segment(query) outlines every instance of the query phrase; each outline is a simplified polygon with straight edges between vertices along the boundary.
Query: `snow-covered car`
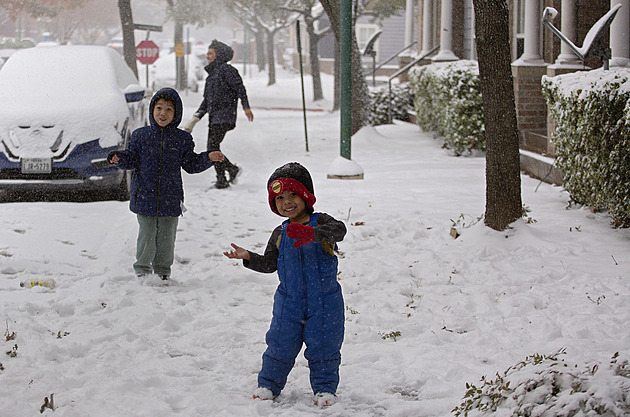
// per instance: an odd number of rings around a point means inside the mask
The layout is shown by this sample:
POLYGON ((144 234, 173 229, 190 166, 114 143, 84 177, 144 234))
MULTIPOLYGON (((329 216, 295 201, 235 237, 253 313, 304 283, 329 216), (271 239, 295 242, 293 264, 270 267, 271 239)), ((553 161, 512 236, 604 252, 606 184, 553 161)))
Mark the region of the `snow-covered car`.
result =
MULTIPOLYGON (((175 53, 171 53, 164 56, 160 56, 150 68, 150 77, 152 90, 157 91, 162 88, 168 87, 172 88, 176 88, 176 60, 175 53)), ((192 74, 189 73, 187 79, 187 88, 194 92, 199 91, 199 86, 196 77, 192 74)))
POLYGON ((13 54, 17 51, 14 49, 0 49, 0 70, 4 64, 12 54, 13 54))
POLYGON ((147 105, 144 99, 145 90, 120 55, 114 49, 103 46, 59 46, 20 50, 10 57, 0 71, 0 189, 23 190, 59 189, 70 190, 101 190, 114 192, 114 197, 123 200, 129 198, 131 171, 123 171, 109 164, 106 159, 111 151, 126 148, 132 131, 147 124, 147 105))

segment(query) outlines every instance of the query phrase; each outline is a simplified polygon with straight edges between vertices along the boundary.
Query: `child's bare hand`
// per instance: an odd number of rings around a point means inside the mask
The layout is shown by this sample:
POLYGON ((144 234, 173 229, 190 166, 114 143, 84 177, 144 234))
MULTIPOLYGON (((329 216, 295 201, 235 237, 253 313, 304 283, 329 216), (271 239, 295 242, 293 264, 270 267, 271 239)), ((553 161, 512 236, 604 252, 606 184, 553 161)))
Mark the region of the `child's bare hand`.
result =
POLYGON ((233 250, 223 252, 223 254, 227 257, 231 259, 239 259, 248 260, 249 262, 250 256, 249 252, 245 249, 236 245, 237 244, 231 243, 233 250))
POLYGON ((248 109, 244 109, 244 111, 248 120, 253 123, 254 117, 253 113, 250 108, 246 108, 248 109))
POLYGON ((220 162, 224 160, 225 158, 225 156, 219 151, 213 151, 208 154, 210 161, 216 162, 220 162))
POLYGON ((118 164, 119 162, 119 158, 117 154, 115 154, 110 158, 109 162, 112 164, 118 164))

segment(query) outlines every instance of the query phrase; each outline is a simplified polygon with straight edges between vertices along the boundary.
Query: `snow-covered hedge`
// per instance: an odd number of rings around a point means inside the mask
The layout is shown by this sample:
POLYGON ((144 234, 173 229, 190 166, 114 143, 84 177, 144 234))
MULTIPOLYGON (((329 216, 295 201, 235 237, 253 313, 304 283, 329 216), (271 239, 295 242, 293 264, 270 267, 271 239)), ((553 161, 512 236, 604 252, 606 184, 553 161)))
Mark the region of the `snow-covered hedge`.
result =
POLYGON ((556 129, 551 138, 556 146, 556 163, 563 173, 563 185, 570 194, 572 202, 589 206, 594 210, 608 210, 616 227, 630 227, 630 69, 621 68, 605 72, 601 69, 585 72, 579 72, 553 77, 542 77, 543 90, 551 115, 556 122, 556 129))
POLYGON ((535 354, 509 368, 502 374, 491 380, 483 377, 480 385, 466 384, 466 393, 461 404, 452 410, 453 415, 466 417, 479 416, 527 416, 531 417, 586 416, 603 415, 613 417, 630 416, 630 365, 627 359, 621 357, 616 352, 608 363, 574 363, 560 357, 566 353, 561 350, 551 355, 535 354))
POLYGON ((485 131, 483 121, 483 112, 482 99, 477 65, 476 61, 461 60, 456 62, 438 63, 412 68, 409 73, 409 81, 414 99, 414 105, 417 116, 417 123, 424 131, 435 131, 444 137, 444 147, 450 150, 456 155, 470 154, 474 150, 485 151, 485 131))
MULTIPOLYGON (((384 87, 376 87, 370 89, 370 106, 369 123, 373 126, 390 123, 389 118, 390 95, 388 86, 384 87)), ((392 85, 391 100, 391 106, 392 118, 405 121, 409 120, 409 109, 413 108, 413 101, 410 86, 406 83, 401 84, 396 84, 392 85)))

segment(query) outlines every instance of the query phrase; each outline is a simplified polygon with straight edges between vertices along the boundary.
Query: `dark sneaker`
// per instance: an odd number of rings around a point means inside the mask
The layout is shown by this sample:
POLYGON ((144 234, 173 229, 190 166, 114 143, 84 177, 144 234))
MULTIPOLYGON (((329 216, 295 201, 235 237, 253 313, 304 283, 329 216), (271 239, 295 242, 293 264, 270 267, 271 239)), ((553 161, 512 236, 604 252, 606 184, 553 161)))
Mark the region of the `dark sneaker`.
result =
POLYGON ((238 178, 242 172, 242 169, 237 166, 234 165, 233 168, 228 170, 229 178, 229 183, 236 184, 238 178))
POLYGON ((163 280, 168 280, 170 278, 169 275, 160 275, 160 278, 163 280))
POLYGON ((220 189, 224 189, 229 187, 229 183, 228 182, 224 180, 225 181, 217 181, 215 185, 215 188, 220 189))

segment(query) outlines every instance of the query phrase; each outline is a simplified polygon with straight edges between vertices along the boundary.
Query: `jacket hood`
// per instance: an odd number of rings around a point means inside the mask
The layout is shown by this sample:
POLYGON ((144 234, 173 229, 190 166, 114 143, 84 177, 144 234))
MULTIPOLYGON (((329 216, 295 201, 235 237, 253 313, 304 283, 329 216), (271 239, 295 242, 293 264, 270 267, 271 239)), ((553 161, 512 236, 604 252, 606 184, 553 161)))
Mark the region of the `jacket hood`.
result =
POLYGON ((159 127, 153 116, 154 107, 157 102, 163 95, 167 95, 172 98, 175 103, 175 114, 173 120, 166 128, 177 128, 181 122, 183 115, 183 105, 180 97, 176 90, 169 88, 162 88, 154 94, 151 100, 149 108, 149 119, 151 127, 159 128, 159 127))
POLYGON ((215 62, 220 63, 225 63, 231 60, 234 55, 234 51, 231 47, 226 44, 215 39, 211 43, 208 48, 215 50, 216 56, 215 62))

